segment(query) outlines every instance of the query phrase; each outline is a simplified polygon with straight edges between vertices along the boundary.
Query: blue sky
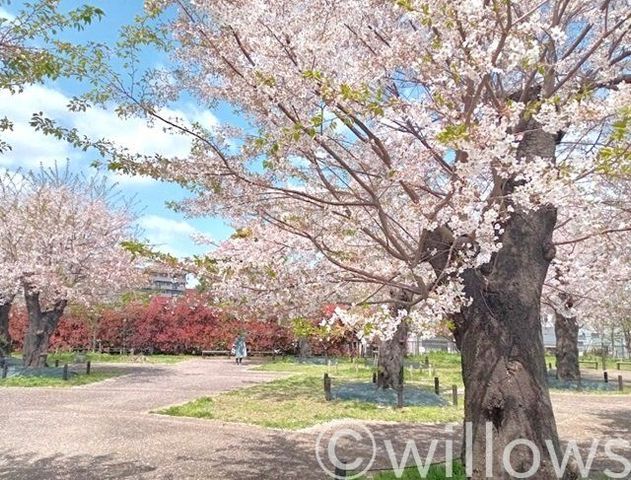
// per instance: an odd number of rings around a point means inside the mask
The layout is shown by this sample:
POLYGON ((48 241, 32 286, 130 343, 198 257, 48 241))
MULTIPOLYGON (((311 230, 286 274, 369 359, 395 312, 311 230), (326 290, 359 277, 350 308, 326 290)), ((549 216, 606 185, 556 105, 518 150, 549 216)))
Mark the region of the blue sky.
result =
MULTIPOLYGON (((17 168, 30 169, 38 168, 40 164, 49 165, 69 161, 73 170, 95 173, 90 164, 95 155, 75 151, 63 142, 35 133, 28 125, 28 120, 34 112, 42 111, 66 126, 76 126, 82 133, 97 138, 110 138, 134 150, 147 153, 184 154, 187 150, 186 140, 165 134, 159 128, 150 129, 140 120, 120 121, 113 112, 94 110, 80 115, 68 113, 65 106, 71 97, 81 92, 81 86, 67 80, 61 80, 38 86, 29 87, 21 94, 12 96, 6 92, 0 93, 0 117, 7 116, 15 122, 14 132, 2 136, 14 147, 11 152, 0 156, 0 167, 12 170, 17 168)), ((138 177, 125 177, 117 175, 112 177, 126 196, 135 196, 140 214, 138 221, 144 238, 161 250, 181 257, 205 252, 209 247, 196 245, 190 235, 202 234, 219 241, 231 234, 231 228, 220 219, 206 218, 188 219, 166 207, 165 202, 186 198, 187 192, 175 185, 138 177)), ((91 4, 102 8, 105 12, 105 17, 82 32, 74 32, 65 36, 74 40, 92 40, 113 43, 121 26, 132 21, 134 15, 141 13, 143 1, 139 0, 91 0, 91 4)), ((189 102, 181 102, 173 106, 189 117, 209 125, 235 120, 234 114, 225 106, 215 111, 206 111, 189 102)), ((21 2, 14 1, 7 5, 0 1, 0 16, 9 16, 19 10, 21 2)), ((154 53, 147 53, 143 61, 148 65, 166 64, 167 59, 159 57, 154 53)), ((67 0, 61 4, 70 8, 83 4, 87 1, 67 0)))

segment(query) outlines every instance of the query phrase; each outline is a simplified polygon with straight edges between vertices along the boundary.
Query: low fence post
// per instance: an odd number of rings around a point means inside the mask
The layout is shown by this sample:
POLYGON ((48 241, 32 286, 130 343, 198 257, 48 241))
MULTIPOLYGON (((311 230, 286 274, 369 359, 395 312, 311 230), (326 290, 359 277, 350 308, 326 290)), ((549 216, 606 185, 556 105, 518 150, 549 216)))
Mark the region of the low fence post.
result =
POLYGON ((68 364, 64 364, 63 369, 62 377, 64 381, 68 380, 68 364))
POLYGON ((347 472, 345 466, 347 461, 340 459, 339 464, 335 466, 335 478, 338 479, 342 479, 346 478, 346 476, 347 472))
POLYGON ((608 373, 606 370, 603 374, 604 378, 604 382, 609 384, 608 373))
POLYGON ((323 382, 324 386, 325 400, 328 401, 332 400, 331 387, 331 380, 328 374, 329 373, 325 373, 323 382))
POLYGON ((2 367, 2 379, 6 379, 8 375, 8 364, 5 362, 2 367))
POLYGON ((440 388, 439 377, 434 377, 434 387, 435 393, 436 395, 440 395, 440 388))
POLYGON ((403 390, 404 388, 402 383, 397 390, 397 408, 403 408, 404 406, 404 399, 403 390))
POLYGON ((623 377, 622 375, 618 375, 618 388, 620 392, 623 392, 624 388, 623 377))
POLYGON ((58 368, 59 366, 59 359, 56 359, 55 362, 55 368, 58 368))
POLYGON ((454 406, 457 406, 458 404, 458 389, 456 385, 453 385, 452 388, 452 401, 454 406))
POLYGON ((86 363, 86 375, 90 375, 91 371, 91 362, 89 359, 86 363))

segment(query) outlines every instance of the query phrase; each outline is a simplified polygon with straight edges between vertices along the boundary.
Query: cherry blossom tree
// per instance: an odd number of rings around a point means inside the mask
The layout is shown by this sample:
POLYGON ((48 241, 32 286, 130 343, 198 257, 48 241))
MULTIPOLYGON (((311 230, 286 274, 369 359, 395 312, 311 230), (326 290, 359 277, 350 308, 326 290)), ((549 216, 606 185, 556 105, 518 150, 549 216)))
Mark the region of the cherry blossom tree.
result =
POLYGON ((592 324, 607 311, 608 296, 631 278, 629 238, 626 232, 618 231, 631 224, 631 214, 627 192, 630 183, 627 176, 611 175, 600 179, 599 188, 573 208, 568 208, 560 218, 553 236, 557 247, 556 256, 551 265, 544 287, 543 297, 544 303, 552 312, 555 320, 557 377, 566 380, 578 380, 580 376, 578 352, 578 336, 580 326, 592 324), (585 215, 585 208, 589 208, 589 214, 585 215))
POLYGON ((308 239, 274 227, 266 222, 254 222, 245 227, 237 228, 231 239, 218 243, 199 238, 215 247, 208 255, 193 262, 188 268, 202 279, 215 298, 251 315, 273 316, 283 320, 321 319, 320 326, 326 330, 337 330, 343 325, 346 330, 354 332, 360 341, 377 342, 381 345, 379 387, 399 388, 399 375, 408 333, 412 327, 417 335, 431 333, 433 325, 415 318, 419 311, 395 310, 383 304, 391 299, 389 290, 382 285, 361 278, 327 260, 308 239), (322 308, 327 305, 337 305, 334 315, 325 316, 322 308), (415 331, 422 326, 423 332, 415 331))
POLYGON ((26 367, 40 367, 45 365, 48 344, 61 316, 69 303, 88 305, 96 301, 113 298, 117 293, 138 285, 142 275, 137 261, 121 244, 133 234, 132 223, 134 218, 128 202, 122 201, 114 188, 98 177, 87 178, 56 168, 39 172, 2 176, 2 206, 11 201, 11 210, 3 210, 0 244, 2 271, 12 271, 2 284, 4 298, 12 300, 20 290, 23 294, 28 314, 28 327, 24 341, 23 362, 26 367))
MULTIPOLYGON (((499 2, 491 0, 445 1, 308 0, 304 1, 153 0, 146 3, 149 17, 157 23, 162 10, 172 5, 178 11, 153 30, 140 23, 121 43, 133 64, 133 51, 152 39, 173 54, 174 69, 162 68, 135 83, 134 76, 117 78, 109 92, 121 101, 120 113, 144 115, 194 140, 189 158, 146 157, 125 151, 114 152, 110 167, 176 181, 190 188, 195 195, 178 207, 193 215, 221 215, 242 226, 255 220, 310 242, 318 256, 355 280, 371 285, 396 312, 418 310, 431 323, 450 317, 463 359, 466 421, 472 423, 472 478, 481 479, 491 467, 495 478, 508 478, 499 453, 485 466, 486 422, 491 422, 495 453, 519 437, 533 442, 542 454, 537 478, 556 478, 546 441, 558 452, 558 438, 547 386, 540 323, 540 295, 556 250, 553 236, 557 220, 579 208, 587 217, 606 171, 629 171, 630 86, 628 37, 631 7, 625 0, 537 0, 499 2), (237 108, 245 124, 208 129, 163 115, 164 106, 184 95, 204 107, 223 102, 237 108)), ((516 470, 529 470, 533 461, 531 449, 516 447, 512 459, 516 470)), ((590 227, 583 237, 627 231, 628 224, 606 228, 590 227)), ((39 128, 52 133, 60 130, 50 123, 39 128)))
MULTIPOLYGON (((82 30, 94 21, 99 20, 104 14, 102 9, 89 5, 81 5, 69 10, 59 8, 60 0, 36 0, 22 3, 11 17, 0 16, 0 89, 15 93, 22 91, 25 86, 65 77, 84 78, 87 72, 94 74, 97 63, 89 58, 101 47, 95 44, 86 46, 71 43, 61 39, 59 32, 70 30, 82 30)), ((0 117, 0 133, 13 129, 13 119, 6 117, 0 117)), ((0 137, 0 154, 11 149, 11 145, 0 137)), ((12 3, 6 0, 0 0, 0 6, 12 3)))
POLYGON ((9 330, 9 316, 13 301, 19 289, 19 280, 13 254, 17 248, 18 239, 11 223, 12 219, 11 214, 16 210, 22 195, 21 183, 21 176, 5 172, 0 183, 0 236, 2 243, 2 248, 0 252, 0 357, 9 355, 11 348, 11 338, 9 330))

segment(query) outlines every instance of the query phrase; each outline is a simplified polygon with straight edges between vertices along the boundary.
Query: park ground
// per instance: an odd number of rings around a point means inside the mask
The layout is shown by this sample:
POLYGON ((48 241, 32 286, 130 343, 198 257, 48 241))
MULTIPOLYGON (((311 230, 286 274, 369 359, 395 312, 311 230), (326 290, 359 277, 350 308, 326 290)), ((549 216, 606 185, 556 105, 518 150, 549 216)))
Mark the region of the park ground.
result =
MULTIPOLYGON (((0 478, 13 480, 194 479, 282 479, 321 480, 325 478, 315 458, 315 441, 321 433, 331 431, 331 417, 324 405, 316 418, 305 417, 300 424, 269 428, 261 419, 266 412, 251 412, 253 398, 275 401, 272 385, 285 385, 298 373, 292 365, 282 364, 238 366, 226 359, 194 359, 172 364, 96 364, 93 370, 117 376, 95 383, 62 388, 0 388, 1 407, 0 416, 0 478), (173 415, 182 404, 195 405, 195 399, 213 398, 222 408, 216 418, 193 418, 173 415), (239 423, 230 415, 241 410, 249 424, 239 423)), ((574 439, 585 447, 595 438, 629 437, 631 430, 631 395, 555 392, 552 396, 560 434, 563 440, 574 439)), ((357 408, 349 410, 349 416, 363 419, 363 423, 374 435, 379 448, 373 469, 389 466, 383 441, 392 440, 396 450, 403 450, 405 440, 414 439, 423 456, 430 439, 447 439, 445 422, 432 411, 392 413, 388 408, 382 409, 401 423, 374 421, 382 416, 357 408), (433 422, 424 424, 423 414, 433 422)), ((341 447, 349 458, 368 454, 365 446, 346 444, 341 447)), ((450 422, 459 416, 455 407, 447 407, 450 422)), ((597 458, 596 467, 602 469, 607 466, 603 458, 597 458)), ((460 433, 457 425, 451 435, 457 444, 460 433)), ((269 416, 278 423, 278 412, 269 412, 269 416)), ((631 372, 624 372, 625 380, 631 383, 631 372)), ((300 410, 301 400, 298 396, 295 407, 300 410)), ((628 459, 631 451, 622 452, 628 459)))

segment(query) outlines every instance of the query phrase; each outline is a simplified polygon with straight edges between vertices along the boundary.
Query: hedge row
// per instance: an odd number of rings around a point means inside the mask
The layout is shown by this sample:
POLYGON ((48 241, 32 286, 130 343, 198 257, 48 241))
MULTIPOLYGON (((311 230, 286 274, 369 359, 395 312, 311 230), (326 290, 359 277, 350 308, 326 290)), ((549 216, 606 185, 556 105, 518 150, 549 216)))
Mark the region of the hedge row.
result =
MULTIPOLYGON (((276 322, 256 321, 246 321, 235 318, 221 309, 209 306, 199 297, 194 294, 176 298, 155 297, 147 303, 130 303, 122 307, 103 310, 96 318, 89 319, 82 315, 70 312, 63 316, 51 342, 50 350, 66 351, 104 347, 122 348, 171 354, 198 353, 202 350, 223 350, 230 349, 236 337, 242 332, 246 335, 249 351, 278 351, 289 354, 295 353, 297 341, 291 327, 280 325, 276 322)), ((349 353, 348 339, 338 339, 332 342, 313 337, 310 341, 312 354, 323 354, 339 355, 349 353)), ((11 314, 10 327, 14 350, 21 350, 26 324, 26 315, 23 309, 15 308, 11 314)))

